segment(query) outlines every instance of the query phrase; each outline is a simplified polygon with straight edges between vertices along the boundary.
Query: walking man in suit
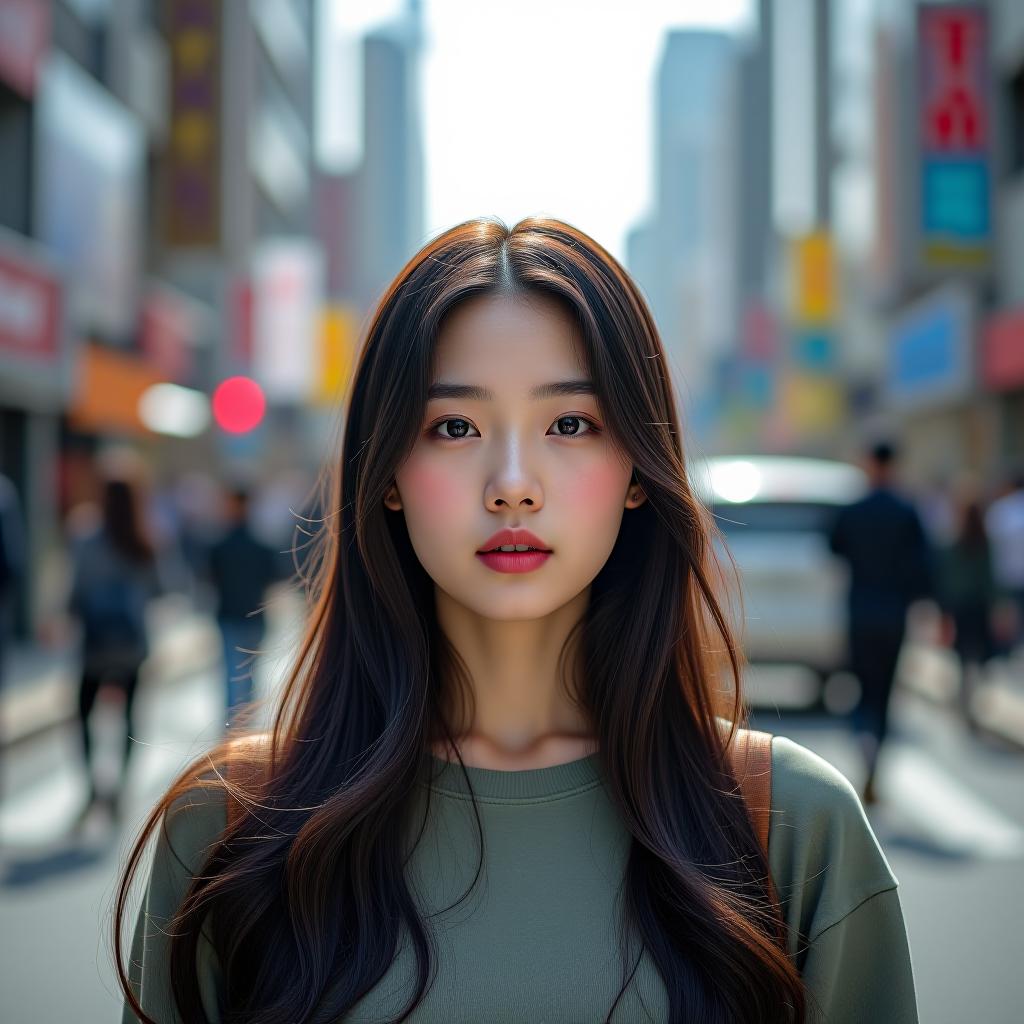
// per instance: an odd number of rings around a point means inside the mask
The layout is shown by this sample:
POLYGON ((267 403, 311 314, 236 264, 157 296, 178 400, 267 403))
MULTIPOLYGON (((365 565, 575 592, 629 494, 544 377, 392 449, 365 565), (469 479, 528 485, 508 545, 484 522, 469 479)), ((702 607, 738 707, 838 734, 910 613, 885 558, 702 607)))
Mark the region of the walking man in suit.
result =
POLYGON ((861 698, 852 718, 865 757, 867 772, 862 797, 865 804, 876 802, 875 777, 880 751, 888 731, 889 702, 906 627, 906 616, 909 604, 932 593, 931 555, 925 532, 916 508, 897 491, 895 469, 898 451, 892 442, 883 441, 873 444, 865 455, 870 487, 865 497, 839 510, 830 535, 830 550, 848 562, 850 570, 848 601, 848 642, 851 667, 861 686, 861 698))

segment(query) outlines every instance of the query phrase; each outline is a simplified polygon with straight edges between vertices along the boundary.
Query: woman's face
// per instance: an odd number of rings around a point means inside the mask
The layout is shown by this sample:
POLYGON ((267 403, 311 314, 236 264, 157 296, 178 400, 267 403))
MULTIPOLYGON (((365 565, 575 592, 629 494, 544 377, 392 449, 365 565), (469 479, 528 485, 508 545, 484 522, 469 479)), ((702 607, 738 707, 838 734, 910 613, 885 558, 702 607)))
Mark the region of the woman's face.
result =
POLYGON ((583 387, 579 393, 530 395, 533 389, 560 382, 587 381, 574 322, 555 300, 531 295, 528 299, 486 295, 461 304, 445 319, 437 343, 432 385, 473 386, 485 394, 430 398, 414 449, 398 471, 384 504, 403 511, 412 545, 427 573, 447 596, 486 618, 511 620, 541 618, 567 603, 587 588, 610 556, 624 512, 645 500, 638 486, 629 487, 632 465, 608 438, 597 398, 583 387), (552 553, 537 568, 517 573, 497 571, 478 556, 495 532, 506 527, 532 531, 552 553))

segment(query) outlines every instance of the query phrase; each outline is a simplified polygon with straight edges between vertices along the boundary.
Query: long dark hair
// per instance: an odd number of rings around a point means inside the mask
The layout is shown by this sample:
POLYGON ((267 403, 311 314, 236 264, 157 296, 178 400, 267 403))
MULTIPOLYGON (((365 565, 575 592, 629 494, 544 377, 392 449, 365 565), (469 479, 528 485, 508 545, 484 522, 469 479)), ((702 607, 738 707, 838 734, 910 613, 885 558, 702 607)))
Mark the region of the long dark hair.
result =
POLYGON ((126 475, 105 477, 102 487, 102 521, 105 532, 114 548, 131 561, 142 563, 152 561, 154 557, 154 547, 142 518, 140 484, 126 475))
POLYGON ((310 619, 258 760, 232 736, 184 770, 149 815, 122 876, 114 919, 115 954, 121 987, 139 1019, 146 1021, 122 966, 121 932, 129 886, 147 839, 172 803, 197 784, 227 790, 226 801, 241 810, 217 841, 172 922, 171 981, 183 1020, 205 1021, 196 974, 197 944, 205 918, 224 970, 227 1019, 257 1023, 309 1021, 328 989, 340 1016, 379 981, 395 958, 402 926, 408 929, 416 955, 418 987, 398 1020, 405 1020, 428 990, 432 943, 403 874, 405 825, 435 737, 453 740, 440 680, 465 679, 464 668, 435 621, 432 581, 415 556, 402 515, 386 510, 383 498, 421 428, 438 329, 455 305, 479 295, 541 293, 565 304, 578 324, 606 427, 632 461, 648 500, 625 515, 613 553, 592 584, 590 605, 571 636, 577 697, 590 715, 611 797, 632 837, 625 882, 628 924, 650 954, 668 990, 671 1021, 740 1022, 805 1020, 805 985, 787 952, 784 920, 770 881, 769 868, 728 761, 729 746, 746 718, 740 687, 741 657, 721 602, 730 596, 711 546, 715 521, 689 488, 667 359, 652 317, 637 287, 609 253, 580 231, 556 219, 526 218, 509 230, 499 219, 483 218, 463 223, 437 236, 409 261, 383 295, 367 329, 346 402, 342 451, 325 482, 329 494, 309 562, 310 619), (219 777, 196 779, 212 761, 219 777))

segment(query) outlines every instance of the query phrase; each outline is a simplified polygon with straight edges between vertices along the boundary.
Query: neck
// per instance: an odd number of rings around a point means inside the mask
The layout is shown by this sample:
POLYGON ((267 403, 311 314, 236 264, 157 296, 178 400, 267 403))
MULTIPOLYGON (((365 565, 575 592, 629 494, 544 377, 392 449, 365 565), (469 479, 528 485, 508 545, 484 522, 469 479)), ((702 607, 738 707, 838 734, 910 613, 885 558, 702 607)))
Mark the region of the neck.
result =
MULTIPOLYGON (((539 619, 500 620, 481 617, 438 590, 436 601, 438 624, 467 668, 470 697, 462 714, 456 678, 441 681, 447 709, 455 709, 449 720, 458 749, 466 763, 509 770, 563 763, 596 751, 597 744, 587 714, 575 704, 569 692, 578 678, 576 657, 567 656, 568 680, 559 675, 559 657, 572 629, 584 613, 589 599, 589 588, 571 602, 539 619)), ((433 748, 437 756, 454 760, 454 752, 440 743, 433 748)))

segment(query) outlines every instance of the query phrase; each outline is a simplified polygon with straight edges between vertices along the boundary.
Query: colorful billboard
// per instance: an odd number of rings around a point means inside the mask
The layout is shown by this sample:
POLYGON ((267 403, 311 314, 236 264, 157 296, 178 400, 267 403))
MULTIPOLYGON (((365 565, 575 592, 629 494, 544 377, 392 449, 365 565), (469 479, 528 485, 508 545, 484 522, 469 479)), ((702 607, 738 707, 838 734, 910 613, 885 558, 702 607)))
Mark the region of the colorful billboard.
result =
POLYGON ((217 248, 222 240, 221 207, 221 0, 168 0, 166 7, 166 29, 171 61, 171 106, 169 140, 163 166, 162 189, 162 240, 167 248, 217 248))
POLYGON ((988 11, 978 4, 920 4, 917 10, 918 88, 917 103, 919 149, 919 261, 925 270, 983 269, 989 264, 991 236, 991 104, 988 11))

